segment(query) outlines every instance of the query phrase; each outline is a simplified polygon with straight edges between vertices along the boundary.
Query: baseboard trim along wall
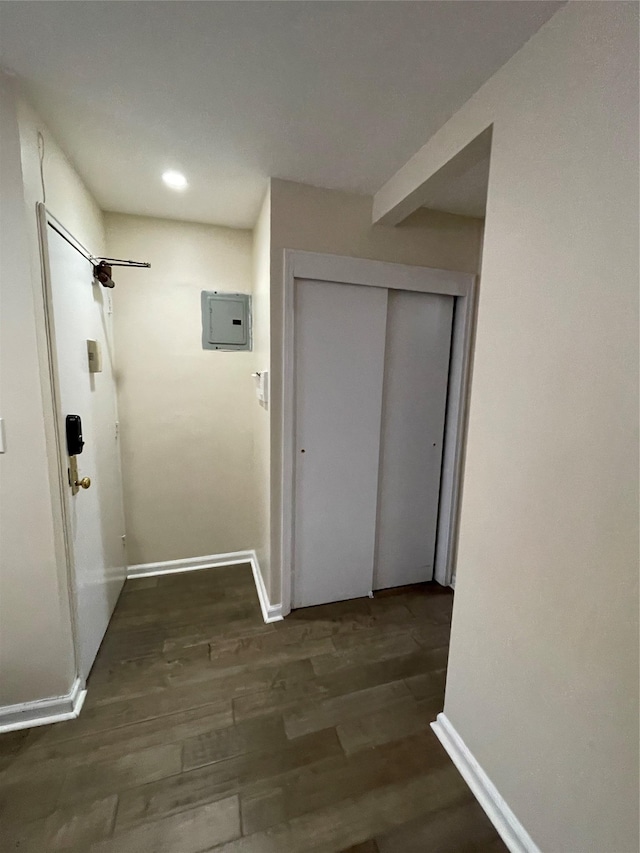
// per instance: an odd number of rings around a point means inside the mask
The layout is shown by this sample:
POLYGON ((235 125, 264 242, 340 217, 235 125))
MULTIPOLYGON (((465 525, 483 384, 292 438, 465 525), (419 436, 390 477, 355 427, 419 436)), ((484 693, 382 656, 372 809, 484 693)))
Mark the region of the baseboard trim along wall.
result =
POLYGON ((271 604, 264 582, 264 581, 256 554, 252 552, 251 564, 257 593, 265 623, 275 622, 283 620, 283 608, 282 603, 275 604, 271 604))
POLYGON ((130 579, 174 573, 178 573, 206 569, 212 569, 239 564, 250 563, 263 618, 266 623, 282 620, 282 604, 271 604, 266 589, 255 550, 241 551, 161 562, 134 565, 129 567, 127 571, 127 578, 130 579))
POLYGON ((539 849, 505 801, 444 713, 440 713, 435 722, 431 724, 432 728, 474 795, 484 810, 511 853, 540 853, 539 849))
POLYGON ((210 568, 221 567, 238 564, 249 563, 255 555, 254 551, 247 550, 206 556, 134 565, 128 567, 127 574, 128 579, 148 577, 170 573, 178 573, 210 568))
POLYGON ((87 692, 80 679, 76 678, 69 693, 63 696, 50 698, 0 707, 0 734, 17 730, 51 724, 77 718, 82 708, 87 692))

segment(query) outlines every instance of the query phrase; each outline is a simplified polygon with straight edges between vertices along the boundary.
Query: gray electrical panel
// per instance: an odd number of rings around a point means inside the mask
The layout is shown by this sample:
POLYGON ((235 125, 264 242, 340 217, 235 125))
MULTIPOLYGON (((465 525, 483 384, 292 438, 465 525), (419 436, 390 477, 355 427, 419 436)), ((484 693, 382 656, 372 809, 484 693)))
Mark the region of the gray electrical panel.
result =
POLYGON ((233 293, 210 291, 203 291, 201 295, 202 325, 202 349, 229 351, 251 350, 252 346, 251 323, 251 298, 249 294, 233 293))

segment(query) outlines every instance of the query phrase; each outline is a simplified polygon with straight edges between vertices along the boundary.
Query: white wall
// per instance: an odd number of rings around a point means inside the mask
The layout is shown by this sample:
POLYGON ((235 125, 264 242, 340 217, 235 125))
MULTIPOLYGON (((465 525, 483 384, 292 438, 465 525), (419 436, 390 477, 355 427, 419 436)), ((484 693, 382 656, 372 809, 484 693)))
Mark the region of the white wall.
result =
POLYGON ((401 217, 421 195, 428 177, 490 123, 494 126, 452 634, 445 713, 542 851, 557 853, 630 853, 638 850, 638 10, 636 3, 569 3, 385 186, 376 199, 376 216, 401 217))
POLYGON ((48 379, 41 296, 41 278, 35 204, 42 199, 37 136, 39 129, 45 138, 44 164, 48 206, 96 251, 101 251, 101 214, 47 129, 32 110, 15 95, 12 80, 0 74, 0 159, 0 216, 0 417, 4 417, 8 451, 0 456, 0 706, 67 694, 75 676, 75 667, 68 588, 59 510, 52 498, 58 487, 53 427, 50 404, 47 399, 48 379))
POLYGON ((272 603, 279 602, 281 593, 281 522, 282 372, 283 250, 287 248, 471 272, 477 271, 482 228, 480 220, 425 210, 420 210, 399 228, 371 225, 372 197, 364 196, 274 179, 271 183, 271 414, 271 566, 266 581, 272 603))
MULTIPOLYGON (((271 192, 269 187, 264 199, 253 234, 253 273, 254 365, 256 371, 270 370, 270 266, 271 234, 271 192)), ((270 440, 269 405, 257 404, 254 408, 254 416, 255 532, 254 545, 263 576, 271 577, 270 533, 271 516, 270 507, 270 440)))
POLYGON ((203 289, 250 293, 252 284, 252 233, 242 230, 106 213, 108 255, 152 262, 151 270, 114 269, 114 310, 118 388, 128 556, 130 565, 253 549, 257 531, 254 480, 253 422, 258 405, 253 381, 254 353, 202 350, 200 293, 203 289))
MULTIPOLYGON (((105 232, 102 212, 68 159, 38 115, 22 97, 18 99, 18 114, 20 130, 25 198, 29 223, 35 225, 29 232, 36 236, 35 221, 35 203, 44 200, 40 170, 38 142, 38 131, 44 136, 44 161, 43 165, 47 207, 78 240, 97 256, 105 251, 105 232)), ((38 261, 38 278, 40 269, 38 261)))

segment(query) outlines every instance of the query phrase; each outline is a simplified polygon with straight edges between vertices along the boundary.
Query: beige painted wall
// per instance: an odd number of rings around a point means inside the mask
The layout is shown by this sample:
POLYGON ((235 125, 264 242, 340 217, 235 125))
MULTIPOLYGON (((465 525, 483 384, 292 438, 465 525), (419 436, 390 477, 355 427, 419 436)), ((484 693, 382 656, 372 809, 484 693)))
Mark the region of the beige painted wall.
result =
POLYGON ((389 210, 492 121, 494 129, 450 659, 444 711, 541 850, 557 853, 630 853, 638 850, 638 12, 637 3, 569 3, 447 124, 379 194, 377 211, 389 210))
POLYGON ((58 487, 52 415, 47 399, 48 380, 46 347, 44 343, 39 250, 35 205, 42 200, 37 134, 40 130, 45 140, 44 165, 48 207, 95 251, 102 251, 102 214, 45 126, 31 108, 15 94, 12 81, 0 73, 0 204, 0 416, 5 419, 7 450, 0 457, 0 706, 67 694, 75 676, 70 607, 59 509, 52 497, 58 487))
MULTIPOLYGON (((269 188, 265 196, 253 233, 253 273, 254 363, 256 371, 270 370, 270 266, 271 234, 271 193, 269 188)), ((270 439, 269 406, 258 403, 254 406, 255 535, 254 545, 263 577, 270 577, 271 572, 270 563, 270 439)))
POLYGON ((281 516, 282 376, 283 249, 287 248, 471 272, 476 272, 481 238, 481 220, 422 210, 399 228, 371 225, 372 197, 330 190, 274 179, 271 183, 271 364, 271 568, 266 580, 272 603, 279 602, 281 593, 281 516))
POLYGON ((56 557, 36 339, 34 296, 32 287, 26 212, 24 201, 16 104, 10 81, 0 77, 0 413, 5 422, 6 452, 0 455, 0 706, 67 693, 73 680, 74 666, 67 598, 59 580, 56 557))
POLYGON ((253 548, 256 538, 253 429, 257 403, 253 379, 254 353, 204 351, 201 346, 201 290, 252 291, 252 243, 249 231, 106 213, 108 254, 152 262, 151 270, 115 270, 114 310, 118 389, 128 557, 130 565, 222 553, 253 548))

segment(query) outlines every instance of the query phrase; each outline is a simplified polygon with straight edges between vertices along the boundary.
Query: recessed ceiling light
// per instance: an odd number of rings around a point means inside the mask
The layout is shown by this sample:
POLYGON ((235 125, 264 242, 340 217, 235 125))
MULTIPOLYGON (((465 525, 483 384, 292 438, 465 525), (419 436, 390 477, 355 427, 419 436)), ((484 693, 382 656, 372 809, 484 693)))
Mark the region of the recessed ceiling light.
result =
POLYGON ((177 190, 182 190, 186 188, 188 184, 186 178, 182 173, 172 170, 168 170, 163 173, 162 178, 165 184, 171 188, 177 190))

